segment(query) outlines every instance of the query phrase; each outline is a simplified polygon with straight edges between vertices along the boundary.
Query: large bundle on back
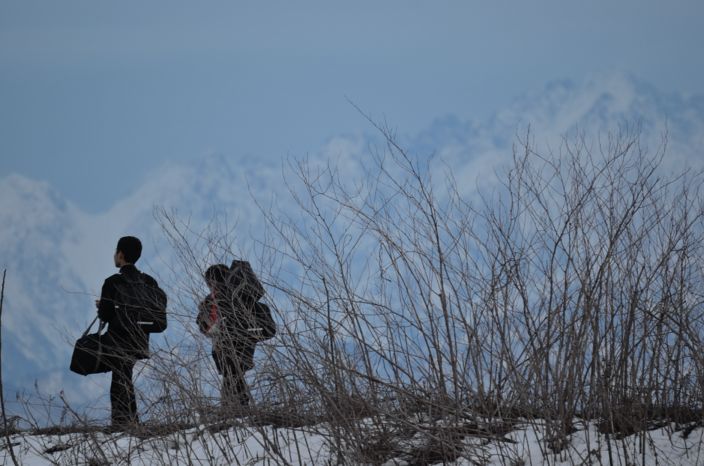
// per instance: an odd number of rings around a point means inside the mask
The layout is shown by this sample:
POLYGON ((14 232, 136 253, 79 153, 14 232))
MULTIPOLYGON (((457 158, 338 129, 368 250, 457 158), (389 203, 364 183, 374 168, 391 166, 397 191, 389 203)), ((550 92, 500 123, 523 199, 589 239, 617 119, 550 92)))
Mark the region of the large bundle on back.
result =
POLYGON ((230 267, 230 274, 228 278, 229 283, 233 292, 239 299, 252 302, 258 301, 264 296, 265 291, 261 283, 257 277, 248 261, 234 260, 230 267))

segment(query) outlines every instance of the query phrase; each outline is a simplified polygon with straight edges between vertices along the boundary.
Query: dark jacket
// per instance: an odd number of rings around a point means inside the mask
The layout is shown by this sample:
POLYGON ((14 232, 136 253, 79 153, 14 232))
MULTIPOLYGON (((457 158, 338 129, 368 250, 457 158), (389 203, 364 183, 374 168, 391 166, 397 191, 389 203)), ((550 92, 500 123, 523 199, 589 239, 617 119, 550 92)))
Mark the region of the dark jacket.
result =
POLYGON ((253 302, 245 301, 232 296, 227 296, 228 293, 221 293, 213 300, 212 294, 200 303, 196 321, 201 332, 210 335, 213 341, 213 354, 237 360, 244 370, 250 370, 253 366, 253 357, 257 341, 251 337, 247 330, 251 325, 253 302), (218 319, 215 331, 209 332, 212 323, 209 318, 213 302, 217 307, 217 313, 218 319))
POLYGON ((108 330, 105 335, 104 342, 113 352, 137 359, 149 358, 149 333, 145 332, 140 324, 151 309, 166 306, 166 295, 159 287, 157 282, 153 277, 141 272, 133 265, 126 265, 121 268, 119 273, 108 277, 103 284, 98 310, 99 319, 108 323, 108 330))

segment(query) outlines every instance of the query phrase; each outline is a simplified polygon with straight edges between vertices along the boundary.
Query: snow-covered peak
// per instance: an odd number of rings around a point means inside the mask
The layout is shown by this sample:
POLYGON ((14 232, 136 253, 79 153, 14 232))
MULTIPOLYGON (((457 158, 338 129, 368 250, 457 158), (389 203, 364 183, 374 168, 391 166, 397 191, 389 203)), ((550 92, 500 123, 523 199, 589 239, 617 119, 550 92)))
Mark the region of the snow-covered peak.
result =
POLYGON ((663 92, 646 82, 626 73, 602 73, 591 75, 580 81, 558 80, 548 83, 542 88, 519 97, 509 106, 485 121, 464 121, 452 115, 436 119, 430 127, 411 140, 410 146, 416 155, 425 156, 433 154, 442 159, 446 165, 452 167, 453 175, 469 190, 493 183, 496 169, 510 163, 513 145, 530 130, 533 149, 543 153, 560 151, 564 141, 582 133, 593 142, 594 150, 599 150, 598 141, 621 130, 640 134, 640 148, 652 155, 665 149, 664 168, 674 172, 681 171, 690 166, 703 166, 704 159, 704 97, 663 92))
POLYGON ((27 235, 33 235, 37 229, 50 228, 70 223, 77 210, 74 206, 61 197, 48 183, 27 178, 16 174, 0 179, 0 216, 4 221, 3 228, 0 233, 0 239, 3 243, 14 242, 27 239, 27 235))
POLYGON ((590 131, 608 131, 621 124, 641 125, 644 131, 663 130, 665 124, 679 132, 681 136, 691 136, 691 131, 701 131, 704 118, 703 100, 674 93, 666 93, 627 73, 606 73, 592 75, 580 81, 562 80, 549 83, 541 90, 524 95, 508 108, 498 113, 487 129, 492 130, 531 125, 536 133, 565 134, 577 128, 590 131))

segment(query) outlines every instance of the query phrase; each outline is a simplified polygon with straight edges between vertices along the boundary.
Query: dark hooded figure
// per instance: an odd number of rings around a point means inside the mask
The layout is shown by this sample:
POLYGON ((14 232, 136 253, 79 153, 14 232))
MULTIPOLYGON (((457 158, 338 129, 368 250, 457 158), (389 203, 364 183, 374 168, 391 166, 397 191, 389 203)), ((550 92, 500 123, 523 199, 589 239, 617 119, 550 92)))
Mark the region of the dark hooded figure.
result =
POLYGON ((251 314, 256 299, 243 298, 237 290, 237 285, 232 282, 231 271, 225 264, 217 264, 208 268, 204 275, 205 280, 212 293, 200 304, 197 320, 200 331, 213 339, 212 353, 218 372, 223 376, 221 391, 221 402, 224 408, 233 409, 248 405, 250 401, 244 373, 254 367, 253 359, 256 343, 248 333, 248 318, 251 314))
POLYGON ((130 236, 119 238, 114 257, 114 264, 121 270, 105 280, 98 305, 98 315, 102 322, 108 322, 108 329, 102 339, 106 352, 110 355, 108 363, 112 371, 112 379, 110 391, 112 428, 124 428, 138 423, 137 407, 133 381, 133 369, 137 360, 149 358, 149 334, 144 325, 152 322, 144 322, 145 311, 166 308, 166 296, 154 278, 138 270, 134 265, 141 256, 142 244, 138 238, 130 236))

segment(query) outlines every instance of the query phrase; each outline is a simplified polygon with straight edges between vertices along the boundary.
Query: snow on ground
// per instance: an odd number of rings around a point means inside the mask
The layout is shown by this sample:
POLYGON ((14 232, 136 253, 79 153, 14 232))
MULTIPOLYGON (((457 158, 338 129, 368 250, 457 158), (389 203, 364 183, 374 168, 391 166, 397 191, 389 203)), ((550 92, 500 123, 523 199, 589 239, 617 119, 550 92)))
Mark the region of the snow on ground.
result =
MULTIPOLYGON (((335 464, 338 458, 330 453, 335 441, 323 425, 301 428, 252 427, 243 423, 226 428, 201 425, 158 436, 95 432, 54 435, 14 434, 9 439, 19 464, 30 466, 51 464, 60 465, 167 465, 185 464, 190 465, 300 465, 314 465, 335 464)), ((462 442, 463 450, 455 462, 444 464, 467 465, 479 464, 520 466, 535 465, 704 465, 704 428, 678 430, 673 424, 620 439, 599 433, 594 424, 576 421, 577 431, 571 435, 565 449, 557 453, 552 452, 542 422, 518 424, 506 436, 466 436, 462 442)), ((406 451, 396 451, 394 458, 384 460, 384 466, 443 464, 442 460, 434 461, 411 455, 406 451)), ((0 457, 3 465, 13 465, 6 439, 1 438, 0 457)), ((342 457, 345 464, 364 464, 351 453, 342 457)), ((418 447, 423 442, 413 437, 405 445, 418 447)))

